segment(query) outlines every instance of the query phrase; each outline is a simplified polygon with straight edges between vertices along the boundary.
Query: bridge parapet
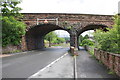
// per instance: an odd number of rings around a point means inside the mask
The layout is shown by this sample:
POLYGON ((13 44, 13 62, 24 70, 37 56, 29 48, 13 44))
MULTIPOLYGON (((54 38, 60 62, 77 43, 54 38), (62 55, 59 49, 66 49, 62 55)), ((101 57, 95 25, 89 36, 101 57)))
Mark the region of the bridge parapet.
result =
MULTIPOLYGON (((37 18, 41 19, 56 19, 57 17, 58 21, 58 25, 61 27, 65 27, 65 26, 64 22, 65 24, 66 22, 68 27, 72 25, 72 24, 76 24, 81 23, 82 25, 90 23, 92 23, 96 24, 94 23, 99 24, 97 23, 102 24, 107 24, 105 25, 110 26, 114 23, 111 22, 113 22, 113 18, 112 17, 114 16, 110 15, 99 15, 85 14, 68 14, 54 13, 24 13, 24 19, 23 19, 25 23, 29 26, 35 26, 37 22, 37 18)), ((56 24, 56 22, 54 21, 50 21, 48 20, 48 22, 52 24, 56 24)), ((41 24, 44 24, 44 20, 42 21, 43 20, 39 21, 41 24)))

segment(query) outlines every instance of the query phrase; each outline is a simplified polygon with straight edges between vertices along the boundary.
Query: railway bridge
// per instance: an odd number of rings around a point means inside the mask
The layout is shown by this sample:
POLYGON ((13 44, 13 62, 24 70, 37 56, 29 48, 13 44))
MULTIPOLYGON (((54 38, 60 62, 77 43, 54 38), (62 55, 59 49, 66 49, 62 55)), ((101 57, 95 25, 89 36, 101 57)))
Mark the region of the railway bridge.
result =
POLYGON ((103 15, 87 14, 75 14, 59 13, 23 13, 24 17, 23 20, 27 25, 26 31, 26 35, 22 37, 22 50, 30 50, 44 48, 44 36, 48 33, 55 30, 63 30, 67 31, 70 35, 70 46, 75 46, 73 47, 78 48, 79 41, 78 40, 79 35, 85 31, 89 30, 93 30, 98 28, 105 29, 107 27, 112 27, 113 23, 114 25, 113 19, 113 15, 103 15))

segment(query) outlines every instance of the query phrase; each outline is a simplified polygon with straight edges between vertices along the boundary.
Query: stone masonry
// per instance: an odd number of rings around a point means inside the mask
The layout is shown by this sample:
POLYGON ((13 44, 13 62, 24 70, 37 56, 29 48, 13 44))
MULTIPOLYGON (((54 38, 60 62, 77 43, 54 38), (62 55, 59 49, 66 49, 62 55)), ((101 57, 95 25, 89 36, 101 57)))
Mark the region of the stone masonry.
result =
POLYGON ((107 52, 101 50, 95 49, 94 50, 94 54, 97 59, 101 61, 102 61, 103 64, 108 67, 111 71, 115 72, 119 77, 120 75, 120 55, 118 54, 107 52))
POLYGON ((27 25, 26 31, 27 31, 26 35, 24 37, 23 35, 22 41, 23 39, 22 44, 22 50, 26 50, 39 49, 44 47, 44 36, 48 33, 55 30, 63 30, 67 31, 70 35, 70 46, 75 46, 73 47, 77 48, 79 43, 78 42, 78 36, 85 31, 89 30, 93 30, 98 28, 103 29, 106 27, 112 27, 113 23, 114 25, 112 15, 101 15, 85 14, 72 14, 56 13, 23 13, 24 17, 23 20, 27 25), (45 23, 45 20, 47 20, 47 23, 45 23), (37 18, 39 19, 41 20, 37 20, 37 18))

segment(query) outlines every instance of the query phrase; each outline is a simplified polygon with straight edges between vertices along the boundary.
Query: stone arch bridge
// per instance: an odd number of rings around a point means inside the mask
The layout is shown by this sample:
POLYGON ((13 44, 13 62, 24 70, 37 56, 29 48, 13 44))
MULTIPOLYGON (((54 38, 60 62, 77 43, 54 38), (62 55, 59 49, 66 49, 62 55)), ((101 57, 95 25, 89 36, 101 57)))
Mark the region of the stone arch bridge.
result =
POLYGON ((104 29, 106 27, 112 27, 113 23, 114 25, 112 15, 102 15, 86 14, 72 14, 56 13, 23 13, 24 17, 23 20, 27 25, 26 31, 27 31, 25 36, 22 37, 22 50, 26 50, 39 49, 44 47, 44 36, 48 33, 55 30, 63 30, 67 31, 70 35, 70 46, 74 46, 76 49, 78 46, 78 38, 81 33, 88 30, 93 30, 98 28, 102 28, 104 29))

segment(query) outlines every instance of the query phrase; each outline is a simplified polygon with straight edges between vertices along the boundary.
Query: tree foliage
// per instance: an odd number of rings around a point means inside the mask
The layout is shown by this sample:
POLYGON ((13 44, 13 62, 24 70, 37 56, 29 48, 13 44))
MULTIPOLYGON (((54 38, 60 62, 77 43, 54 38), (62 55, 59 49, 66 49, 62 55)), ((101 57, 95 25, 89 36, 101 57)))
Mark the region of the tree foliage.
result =
POLYGON ((19 45, 20 44, 22 35, 26 34, 25 33, 26 25, 22 22, 20 21, 21 15, 19 12, 21 9, 22 8, 17 7, 17 4, 21 3, 19 1, 17 2, 7 1, 5 2, 1 2, 2 6, 1 4, 2 8, 2 17, 0 18, 2 21, 2 46, 4 47, 10 44, 17 45, 19 45))
POLYGON ((83 38, 84 39, 82 40, 87 39, 90 37, 86 34, 83 38))
POLYGON ((87 45, 90 46, 94 45, 94 42, 89 39, 85 39, 82 41, 82 45, 85 46, 87 45))
POLYGON ((79 38, 80 40, 80 46, 84 46, 87 45, 91 46, 95 43, 93 41, 89 40, 89 36, 87 35, 84 36, 84 38, 81 34, 79 38))
POLYGON ((65 39, 63 38, 57 37, 57 43, 61 43, 65 42, 65 39))
POLYGON ((26 34, 25 33, 25 27, 26 25, 22 22, 18 21, 12 16, 8 17, 3 17, 2 22, 2 27, 3 25, 2 30, 2 44, 3 46, 7 46, 8 44, 19 45, 19 44, 21 40, 22 35, 26 34))
POLYGON ((114 17, 114 21, 115 25, 114 23, 113 28, 108 28, 108 30, 109 31, 105 32, 101 30, 97 30, 94 34, 94 38, 96 42, 95 45, 96 48, 106 51, 116 53, 120 53, 120 16, 116 15, 114 17))
POLYGON ((63 38, 58 37, 55 33, 56 32, 52 32, 48 33, 45 37, 45 40, 48 40, 49 42, 49 47, 51 47, 51 43, 61 43, 65 42, 65 39, 63 38))
POLYGON ((84 37, 81 35, 79 37, 79 42, 81 43, 82 42, 84 37))
POLYGON ((56 40, 54 39, 58 36, 53 32, 48 33, 45 37, 45 39, 49 41, 50 42, 54 40, 56 40))
POLYGON ((6 1, 2 2, 1 3, 2 9, 1 9, 3 17, 4 16, 13 16, 17 18, 21 18, 23 16, 18 12, 22 10, 19 6, 18 8, 17 5, 21 3, 20 2, 19 0, 18 1, 14 1, 10 0, 12 1, 8 1, 4 2, 6 1))

